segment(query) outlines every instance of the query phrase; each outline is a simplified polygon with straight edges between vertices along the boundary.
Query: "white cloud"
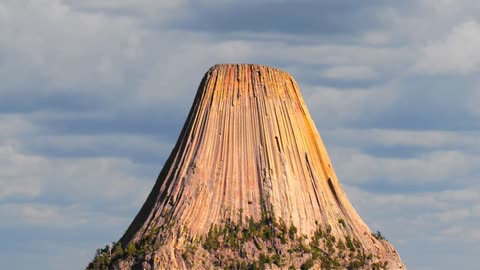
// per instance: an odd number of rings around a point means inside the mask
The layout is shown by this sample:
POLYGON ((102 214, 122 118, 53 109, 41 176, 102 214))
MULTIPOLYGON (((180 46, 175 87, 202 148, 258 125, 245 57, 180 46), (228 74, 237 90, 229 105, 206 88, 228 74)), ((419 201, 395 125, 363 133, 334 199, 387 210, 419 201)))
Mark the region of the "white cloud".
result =
POLYGON ((142 38, 142 32, 131 19, 119 17, 111 17, 101 14, 96 14, 76 12, 60 1, 54 0, 43 0, 41 1, 7 1, 1 10, 8 16, 1 16, 4 22, 0 42, 0 53, 5 56, 0 66, 0 77, 2 81, 2 89, 8 90, 16 86, 27 83, 26 78, 38 88, 39 83, 46 83, 50 91, 61 88, 72 88, 92 82, 109 85, 117 85, 123 82, 127 72, 139 57, 136 53, 141 52, 142 38))
POLYGON ((479 216, 476 216, 472 207, 480 203, 480 190, 478 186, 469 186, 465 188, 433 192, 427 192, 408 194, 380 194, 366 191, 347 185, 346 190, 355 207, 367 221, 372 220, 371 225, 373 229, 387 230, 387 238, 391 235, 395 236, 394 240, 399 241, 408 246, 420 243, 427 244, 429 243, 438 244, 438 241, 448 242, 452 245, 459 243, 475 243, 478 239, 478 225, 480 221, 479 216))
POLYGON ((36 174, 24 173, 30 171, 36 171, 41 169, 45 165, 45 161, 39 158, 35 157, 28 158, 17 153, 13 147, 9 145, 0 145, 0 199, 4 199, 15 196, 19 196, 36 197, 40 195, 42 188, 42 177, 36 174))
MULTIPOLYGON (((32 240, 31 242, 21 243, 17 240, 10 246, 8 251, 0 253, 0 267, 3 269, 39 269, 58 270, 71 269, 73 264, 79 269, 84 269, 95 254, 95 248, 104 247, 108 240, 98 240, 98 245, 94 247, 88 246, 82 241, 72 241, 70 237, 82 233, 79 229, 81 227, 76 227, 72 233, 68 236, 61 236, 69 240, 63 241, 54 240, 44 236, 46 240, 32 240), (17 247, 22 244, 21 248, 17 247)), ((60 235, 62 230, 57 230, 56 235, 60 235)))
POLYGON ((27 142, 23 142, 24 149, 36 152, 43 150, 45 154, 49 154, 49 150, 69 155, 80 156, 89 153, 94 156, 110 157, 115 154, 119 159, 122 153, 126 154, 121 158, 126 158, 134 153, 143 153, 147 155, 157 153, 159 157, 164 153, 168 153, 173 147, 173 142, 167 143, 162 142, 152 136, 146 135, 110 134, 100 134, 96 135, 40 135, 33 138, 27 142))
POLYGON ((333 125, 338 126, 347 125, 356 121, 366 119, 377 113, 382 111, 390 106, 395 101, 396 93, 392 91, 378 91, 378 89, 338 89, 330 87, 310 87, 306 86, 302 91, 310 112, 313 116, 319 125, 318 128, 331 126, 333 125))
POLYGON ((467 17, 464 15, 468 15, 473 12, 474 14, 476 8, 480 7, 478 1, 472 0, 421 0, 421 5, 434 11, 437 15, 455 17, 467 17))
POLYGON ((476 83, 472 92, 473 92, 469 100, 468 100, 466 105, 470 112, 480 120, 480 83, 476 83))
MULTIPOLYGON (((475 207, 480 199, 480 188, 474 185, 456 189, 451 189, 440 191, 434 191, 404 194, 399 192, 391 194, 376 193, 372 191, 366 191, 360 188, 349 185, 346 185, 347 192, 352 195, 352 198, 361 208, 368 207, 366 208, 377 207, 378 204, 383 206, 378 208, 380 209, 384 207, 393 208, 397 210, 410 209, 426 209, 428 212, 440 210, 440 211, 445 210, 445 211, 457 208, 459 210, 466 205, 473 207, 475 207)), ((472 213, 476 210, 471 210, 470 213, 472 213)), ((385 210, 386 213, 391 210, 385 210)))
POLYGON ((479 143, 480 133, 475 131, 455 131, 433 130, 412 130, 390 129, 382 129, 378 128, 366 129, 339 128, 331 130, 327 130, 322 133, 335 139, 335 143, 339 145, 346 145, 360 147, 376 147, 389 146, 412 147, 419 147, 433 149, 447 148, 468 150, 470 152, 480 152, 480 145, 479 143))
MULTIPOLYGON (((459 239, 460 238, 466 243, 472 243, 477 244, 480 239, 480 229, 476 226, 468 226, 468 227, 456 225, 449 226, 445 229, 440 231, 439 234, 433 237, 433 240, 438 241, 445 243, 451 242, 459 239)), ((454 221, 459 221, 459 218, 454 221)))
POLYGON ((66 205, 59 205, 40 203, 6 203, 0 205, 0 216, 3 221, 0 227, 21 226, 27 225, 37 227, 60 228, 70 228, 84 226, 97 227, 95 228, 124 225, 131 221, 126 217, 104 212, 105 208, 99 211, 94 209, 87 209, 80 204, 66 205))
POLYGON ((372 79, 377 76, 376 72, 369 67, 363 66, 337 66, 335 67, 329 68, 322 72, 322 75, 328 78, 337 79, 349 80, 362 79, 372 79))
POLYGON ((0 134, 0 144, 10 142, 8 143, 12 143, 18 139, 18 137, 28 135, 32 135, 33 132, 35 132, 35 128, 33 124, 25 117, 21 115, 11 114, 0 114, 0 124, 2 127, 2 131, 0 134))
POLYGON ((343 181, 349 183, 366 183, 370 181, 378 181, 380 180, 401 185, 417 185, 421 186, 427 183, 431 185, 450 185, 453 181, 461 186, 468 182, 472 181, 471 177, 479 174, 478 167, 480 160, 480 156, 472 154, 456 151, 435 151, 424 153, 411 157, 376 157, 353 149, 345 148, 331 148, 329 152, 333 152, 332 157, 338 173, 343 181))
POLYGON ((140 83, 138 87, 138 92, 130 93, 137 104, 146 104, 157 105, 162 103, 167 104, 175 103, 179 106, 186 107, 190 106, 199 84, 205 72, 214 64, 231 62, 236 63, 249 62, 255 49, 255 45, 241 41, 223 41, 215 42, 209 41, 207 36, 203 35, 190 35, 186 33, 171 32, 164 35, 167 40, 174 40, 169 42, 168 49, 168 54, 162 52, 158 61, 146 73, 145 77, 140 83), (183 35, 182 40, 178 40, 178 35, 183 35))
POLYGON ((365 43, 378 46, 379 45, 383 45, 387 44, 390 40, 391 39, 388 33, 382 32, 367 32, 361 36, 361 38, 365 43))
POLYGON ((352 45, 330 44, 320 43, 321 42, 310 45, 299 44, 298 46, 273 44, 271 44, 276 46, 263 46, 265 50, 264 54, 271 55, 272 58, 277 58, 280 56, 284 59, 299 63, 306 64, 340 65, 348 66, 355 65, 359 65, 368 67, 371 65, 377 65, 382 66, 388 64, 395 63, 397 59, 398 55, 394 54, 396 50, 386 47, 374 48, 376 47, 364 46, 356 44, 352 45))
POLYGON ((0 3, 0 29, 2 29, 6 27, 7 23, 9 20, 9 15, 7 10, 4 4, 0 3))
POLYGON ((90 0, 77 1, 73 0, 66 0, 65 2, 73 8, 76 9, 82 9, 87 12, 107 12, 111 16, 134 16, 138 19, 142 20, 155 21, 156 23, 168 21, 173 18, 178 18, 178 16, 182 16, 186 8, 188 8, 187 1, 183 0, 170 1, 168 0, 104 0, 100 1, 90 0))
POLYGON ((53 227, 66 227, 83 225, 87 223, 86 217, 76 216, 74 215, 79 215, 79 211, 78 207, 62 207, 37 203, 33 204, 20 204, 9 203, 0 205, 0 215, 5 222, 1 226, 16 225, 31 225, 38 226, 47 225, 53 227))
POLYGON ((74 2, 72 1, 71 5, 77 5, 84 8, 95 8, 114 9, 112 10, 121 9, 127 9, 131 10, 140 9, 166 9, 177 8, 183 5, 185 1, 179 0, 181 1, 155 0, 105 0, 101 1, 89 0, 85 0, 80 2, 74 2))
POLYGON ((4 200, 13 197, 27 197, 33 199, 47 196, 53 198, 81 203, 94 204, 99 204, 103 202, 124 201, 130 202, 122 204, 122 209, 135 208, 142 204, 150 187, 144 183, 153 183, 154 177, 146 179, 135 174, 136 171, 145 170, 143 166, 121 158, 82 158, 56 159, 33 155, 22 154, 12 146, 0 145, 0 198, 4 200), (131 186, 137 186, 134 193, 131 189, 131 186))
POLYGON ((445 38, 433 42, 425 46, 422 50, 422 54, 414 68, 417 71, 429 74, 448 73, 469 73, 478 70, 480 63, 480 53, 477 48, 480 47, 480 24, 476 21, 470 20, 456 26, 445 38))

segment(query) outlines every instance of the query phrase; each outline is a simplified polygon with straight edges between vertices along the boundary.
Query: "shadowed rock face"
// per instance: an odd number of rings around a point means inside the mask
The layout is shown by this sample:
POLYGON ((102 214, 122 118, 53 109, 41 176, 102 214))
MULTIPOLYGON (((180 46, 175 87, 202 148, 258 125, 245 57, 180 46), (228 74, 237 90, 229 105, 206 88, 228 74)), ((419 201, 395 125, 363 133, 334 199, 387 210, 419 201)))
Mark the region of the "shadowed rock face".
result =
MULTIPOLYGON (((257 259, 262 250, 271 245, 276 253, 285 256, 284 251, 296 244, 291 243, 253 237, 241 240, 244 246, 239 248, 221 249, 227 234, 215 236, 209 234, 215 226, 236 226, 238 235, 247 227, 245 220, 268 223, 272 231, 281 233, 281 229, 273 228, 280 223, 294 229, 299 236, 303 235, 307 244, 312 241, 310 237, 323 228, 337 243, 344 239, 352 239, 357 246, 355 252, 373 255, 364 267, 388 262, 386 269, 406 269, 391 244, 373 235, 354 209, 345 194, 336 176, 324 145, 308 111, 295 80, 287 73, 272 67, 242 64, 223 64, 213 66, 204 76, 178 141, 145 203, 120 241, 123 247, 129 245, 143 246, 142 254, 119 257, 112 264, 121 269, 193 268, 207 268, 226 265, 219 258, 235 258, 237 253, 244 256, 242 263, 257 259), (215 251, 204 244, 209 236, 222 243, 215 251), (252 246, 248 244, 250 240, 259 242, 252 246)), ((292 265, 298 268, 306 259, 290 259, 281 264, 270 266, 283 268, 292 265)), ((330 255, 342 260, 340 250, 330 250, 330 255)), ((340 262, 339 269, 348 268, 348 262, 340 262)), ((352 256, 343 256, 345 261, 353 261, 352 256)), ((323 264, 313 261, 317 268, 323 264)), ((328 250, 322 242, 322 250, 328 250)))

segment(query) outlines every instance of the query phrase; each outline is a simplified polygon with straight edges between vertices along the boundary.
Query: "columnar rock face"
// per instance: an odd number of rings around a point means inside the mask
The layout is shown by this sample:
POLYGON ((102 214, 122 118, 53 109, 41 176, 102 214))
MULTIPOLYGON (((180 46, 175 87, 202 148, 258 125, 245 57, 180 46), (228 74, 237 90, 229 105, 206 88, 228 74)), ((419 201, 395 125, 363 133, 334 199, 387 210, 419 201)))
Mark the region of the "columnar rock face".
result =
POLYGON ((257 266, 275 268, 310 266, 323 269, 330 267, 337 269, 373 269, 406 269, 393 246, 381 237, 373 235, 349 202, 338 180, 324 145, 308 111, 295 80, 287 73, 272 67, 243 64, 214 65, 204 76, 178 141, 145 203, 120 241, 121 245, 136 250, 130 254, 115 257, 110 264, 121 269, 135 269, 140 266, 146 269, 232 267, 236 268, 257 266), (331 266, 323 261, 330 256, 335 262, 331 266), (269 256, 280 260, 274 263, 264 258, 269 256), (294 249, 305 244, 309 249, 294 249), (229 232, 233 232, 233 240, 228 240, 229 232), (363 255, 362 262, 353 265, 363 255), (320 235, 324 240, 313 239, 320 235), (205 244, 213 239, 213 245, 205 244))

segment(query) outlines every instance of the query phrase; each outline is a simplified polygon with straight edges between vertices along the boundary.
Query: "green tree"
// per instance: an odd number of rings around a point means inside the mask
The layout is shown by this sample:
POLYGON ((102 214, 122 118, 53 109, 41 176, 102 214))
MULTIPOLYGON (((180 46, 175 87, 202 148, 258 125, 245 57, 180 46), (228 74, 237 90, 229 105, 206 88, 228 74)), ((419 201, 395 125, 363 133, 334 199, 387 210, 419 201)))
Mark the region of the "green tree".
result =
POLYGON ((125 253, 127 256, 127 257, 131 258, 135 256, 136 254, 137 256, 137 249, 134 244, 130 242, 125 249, 125 253))
POLYGON ((120 242, 118 242, 114 247, 113 251, 112 252, 112 257, 114 258, 118 257, 122 257, 124 255, 124 251, 122 247, 120 242))

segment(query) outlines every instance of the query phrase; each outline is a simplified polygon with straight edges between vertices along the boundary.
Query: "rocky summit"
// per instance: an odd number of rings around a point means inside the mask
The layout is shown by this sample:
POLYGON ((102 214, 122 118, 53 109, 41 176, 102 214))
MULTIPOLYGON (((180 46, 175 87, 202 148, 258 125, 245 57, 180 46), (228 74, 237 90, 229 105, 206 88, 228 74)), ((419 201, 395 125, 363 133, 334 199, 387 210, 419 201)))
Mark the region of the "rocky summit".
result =
POLYGON ((289 74, 273 67, 249 64, 222 64, 211 67, 202 79, 191 109, 177 142, 143 206, 119 242, 99 250, 87 269, 323 269, 406 269, 394 247, 378 232, 373 234, 352 206, 338 180, 324 145, 304 102, 296 82, 289 74))

